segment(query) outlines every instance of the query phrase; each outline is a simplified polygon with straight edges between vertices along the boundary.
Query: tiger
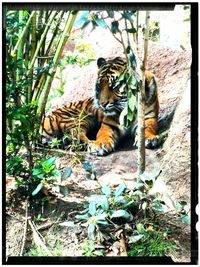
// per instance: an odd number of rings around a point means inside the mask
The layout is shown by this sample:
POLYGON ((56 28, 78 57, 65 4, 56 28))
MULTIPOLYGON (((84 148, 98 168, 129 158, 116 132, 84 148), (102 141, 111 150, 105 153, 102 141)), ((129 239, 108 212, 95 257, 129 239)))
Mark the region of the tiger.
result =
MULTIPOLYGON (((93 96, 81 101, 72 102, 53 111, 47 116, 44 117, 41 126, 44 137, 48 140, 53 137, 61 138, 65 133, 69 133, 73 128, 74 132, 73 136, 77 136, 81 143, 86 144, 89 152, 98 156, 104 156, 114 151, 122 138, 131 133, 132 135, 137 136, 137 118, 130 127, 126 128, 121 125, 119 119, 121 113, 127 105, 127 94, 120 89, 119 86, 116 86, 116 82, 119 77, 127 68, 127 61, 121 57, 117 57, 113 59, 106 59, 101 57, 97 59, 98 72, 93 96), (89 136, 93 134, 96 130, 95 136, 91 138, 89 136), (82 119, 80 119, 80 114, 82 114, 82 119)), ((159 109, 159 105, 156 78, 153 73, 146 70, 145 73, 145 148, 157 148, 160 143, 159 135, 157 135, 157 121, 159 109)), ((137 145, 137 140, 134 144, 137 145)))

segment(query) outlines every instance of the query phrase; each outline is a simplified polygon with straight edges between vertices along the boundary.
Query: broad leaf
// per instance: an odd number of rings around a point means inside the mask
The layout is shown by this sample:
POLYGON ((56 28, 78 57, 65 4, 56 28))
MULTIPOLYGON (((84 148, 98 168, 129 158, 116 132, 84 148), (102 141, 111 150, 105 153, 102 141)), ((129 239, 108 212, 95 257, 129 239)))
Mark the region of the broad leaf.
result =
POLYGON ((46 161, 45 161, 49 167, 52 167, 50 166, 55 165, 56 158, 55 157, 51 157, 53 158, 50 158, 46 161))
POLYGON ((138 31, 134 28, 129 28, 131 29, 124 29, 129 33, 136 33, 138 31))
POLYGON ((103 20, 96 18, 95 21, 97 25, 105 29, 107 28, 107 27, 103 20))
POLYGON ((130 221, 132 218, 131 214, 130 214, 125 210, 117 210, 116 212, 115 210, 111 217, 112 218, 120 218, 120 217, 124 218, 128 221, 130 221))
POLYGON ((111 31, 113 34, 117 34, 115 33, 119 32, 119 22, 117 21, 113 21, 111 24, 111 31))
POLYGON ((100 204, 98 205, 102 205, 101 206, 104 211, 108 211, 109 207, 109 203, 107 197, 102 197, 98 203, 100 204))
POLYGON ((89 239, 94 240, 95 240, 95 235, 94 237, 95 229, 96 225, 94 224, 89 224, 88 229, 88 235, 89 239))
POLYGON ((131 243, 135 243, 142 239, 144 236, 143 234, 139 234, 139 235, 132 236, 129 238, 130 242, 131 243))
POLYGON ((90 202, 89 207, 89 212, 92 216, 95 215, 96 211, 96 205, 95 201, 91 201, 93 202, 90 202))
POLYGON ((114 18, 114 11, 110 10, 107 10, 107 13, 110 18, 114 18))
POLYGON ((85 161, 82 163, 84 169, 87 171, 91 172, 92 170, 92 166, 89 162, 85 161))
POLYGON ((106 213, 102 213, 102 214, 95 216, 96 220, 99 221, 104 221, 106 219, 107 215, 106 213))
POLYGON ((34 176, 38 176, 37 175, 42 173, 44 172, 40 169, 38 168, 34 168, 36 169, 33 169, 32 173, 34 176))
POLYGON ((115 197, 117 197, 121 195, 124 191, 126 188, 125 184, 123 183, 121 184, 117 187, 117 188, 114 193, 115 197))
POLYGON ((181 215, 181 219, 183 223, 190 225, 191 224, 191 220, 190 216, 186 215, 181 215))
POLYGON ((71 176, 72 172, 72 168, 71 167, 67 167, 63 175, 64 180, 65 178, 69 178, 71 176))
POLYGON ((75 27, 79 28, 83 26, 84 23, 89 21, 90 22, 89 18, 88 20, 89 11, 83 11, 79 14, 81 14, 75 21, 74 26, 75 24, 75 27))
POLYGON ((85 214, 81 215, 76 215, 75 218, 81 221, 87 221, 89 219, 89 215, 88 214, 85 214))
POLYGON ((103 194, 107 195, 105 196, 110 196, 111 195, 111 191, 109 187, 108 186, 104 186, 103 188, 102 186, 102 190, 103 194))
POLYGON ((32 196, 34 196, 39 193, 39 192, 43 187, 43 183, 39 183, 38 185, 32 193, 32 196))

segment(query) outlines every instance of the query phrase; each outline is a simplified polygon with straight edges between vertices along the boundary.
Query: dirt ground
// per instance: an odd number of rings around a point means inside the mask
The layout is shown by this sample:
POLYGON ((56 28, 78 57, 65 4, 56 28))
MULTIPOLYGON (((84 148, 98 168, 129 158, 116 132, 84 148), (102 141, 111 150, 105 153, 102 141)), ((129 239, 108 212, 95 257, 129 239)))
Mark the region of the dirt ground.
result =
MULTIPOLYGON (((12 191, 8 191, 7 200, 6 223, 6 257, 19 256, 22 249, 25 228, 27 227, 24 247, 23 252, 23 256, 33 256, 37 253, 42 256, 41 251, 35 252, 33 243, 34 237, 29 224, 26 226, 26 216, 31 217, 28 219, 32 222, 40 237, 44 242, 50 252, 49 256, 62 256, 73 257, 82 256, 84 251, 83 246, 87 241, 87 231, 85 227, 75 222, 75 216, 78 212, 83 210, 83 206, 88 200, 91 195, 100 194, 102 186, 107 185, 114 189, 123 181, 130 189, 133 182, 132 178, 135 175, 133 166, 137 166, 137 151, 128 147, 121 147, 118 151, 105 157, 99 157, 85 154, 85 161, 90 162, 95 173, 95 177, 88 177, 87 172, 81 164, 77 164, 72 170, 71 176, 63 180, 63 186, 58 195, 51 198, 43 204, 34 200, 34 205, 28 207, 28 214, 26 215, 26 199, 19 195, 13 194, 12 191)), ((176 244, 176 253, 169 255, 174 262, 190 262, 190 230, 188 226, 173 218, 162 218, 164 225, 177 228, 170 237, 172 243, 176 244)), ((156 151, 147 150, 147 170, 151 171, 159 168, 159 162, 155 162, 156 151)), ((59 170, 64 174, 69 163, 66 156, 59 156, 60 165, 59 170)), ((101 248, 108 251, 108 245, 101 248)), ((111 246, 113 241, 107 244, 111 246)))

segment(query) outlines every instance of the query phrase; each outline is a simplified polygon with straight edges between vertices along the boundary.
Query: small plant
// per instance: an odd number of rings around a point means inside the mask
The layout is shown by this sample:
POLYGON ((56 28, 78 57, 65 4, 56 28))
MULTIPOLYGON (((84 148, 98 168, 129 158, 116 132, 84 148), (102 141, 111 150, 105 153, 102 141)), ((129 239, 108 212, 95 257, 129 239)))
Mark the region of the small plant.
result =
POLYGON ((57 180, 57 179, 61 177, 61 175, 59 171, 55 169, 56 167, 56 159, 57 158, 53 157, 52 158, 45 160, 40 161, 37 165, 37 167, 33 169, 32 173, 34 182, 37 184, 37 185, 33 192, 32 191, 32 196, 34 196, 40 192, 46 184, 54 184, 57 180))
POLYGON ((132 257, 139 256, 145 257, 158 256, 163 256, 170 252, 170 253, 174 253, 175 245, 167 239, 167 233, 163 233, 158 230, 157 230, 151 225, 147 226, 142 223, 136 223, 136 228, 133 235, 129 237, 129 243, 131 243, 132 244, 129 251, 128 252, 128 256, 134 256, 132 257))
POLYGON ((96 250, 94 241, 90 240, 88 241, 84 241, 86 242, 82 243, 81 248, 83 252, 82 251, 82 255, 88 257, 103 256, 103 252, 100 250, 96 250))
POLYGON ((125 185, 121 183, 116 190, 112 193, 108 186, 103 187, 102 190, 103 195, 95 195, 91 196, 88 206, 85 210, 85 213, 81 215, 76 215, 76 219, 83 222, 86 222, 88 232, 88 236, 90 240, 95 240, 95 233, 98 238, 103 238, 100 231, 110 226, 110 220, 122 219, 126 222, 132 221, 133 217, 130 212, 126 211, 128 206, 134 202, 132 200, 126 199, 125 194, 123 197, 122 195, 126 189, 125 185))

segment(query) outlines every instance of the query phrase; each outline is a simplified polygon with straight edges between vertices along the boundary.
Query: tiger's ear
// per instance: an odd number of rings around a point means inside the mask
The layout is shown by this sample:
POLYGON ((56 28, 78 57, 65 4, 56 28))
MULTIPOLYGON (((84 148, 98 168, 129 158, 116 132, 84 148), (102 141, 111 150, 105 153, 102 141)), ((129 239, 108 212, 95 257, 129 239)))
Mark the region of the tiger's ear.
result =
POLYGON ((105 65, 106 61, 104 58, 98 58, 97 63, 98 68, 100 68, 104 63, 105 65))

